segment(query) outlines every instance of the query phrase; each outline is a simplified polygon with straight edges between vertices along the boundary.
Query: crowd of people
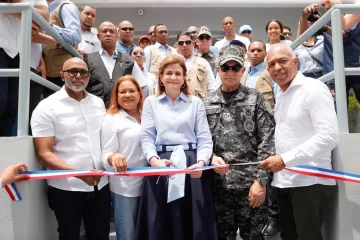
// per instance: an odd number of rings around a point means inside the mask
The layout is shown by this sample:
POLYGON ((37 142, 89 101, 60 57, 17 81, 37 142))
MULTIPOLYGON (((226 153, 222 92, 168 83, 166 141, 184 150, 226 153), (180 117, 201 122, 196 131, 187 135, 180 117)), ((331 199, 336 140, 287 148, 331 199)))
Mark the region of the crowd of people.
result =
MULTIPOLYGON (((73 57, 50 36, 43 32, 36 23, 32 22, 31 70, 62 88, 56 93, 34 82, 30 86, 30 133, 34 139, 34 146, 40 162, 49 170, 89 170, 96 172, 112 169, 124 173, 128 167, 169 167, 195 169, 190 174, 146 177, 117 177, 87 176, 48 180, 47 196, 50 208, 54 211, 58 224, 59 240, 79 239, 81 222, 83 218, 87 238, 96 240, 109 239, 111 213, 113 211, 117 240, 145 239, 154 240, 214 239, 225 240, 236 239, 238 229, 243 240, 262 239, 280 234, 283 240, 323 240, 321 228, 326 218, 329 204, 336 191, 335 181, 289 172, 283 168, 301 165, 309 165, 331 169, 331 152, 338 142, 338 127, 332 94, 335 90, 333 82, 325 84, 315 79, 333 70, 333 61, 330 22, 293 51, 290 47, 292 34, 291 29, 275 18, 265 25, 268 41, 253 40, 253 27, 243 24, 238 31, 234 18, 227 15, 220 24, 225 37, 215 43, 210 28, 191 26, 178 34, 175 45, 169 46, 169 33, 166 24, 151 25, 148 33, 134 42, 135 28, 129 20, 121 21, 118 26, 106 20, 95 29, 96 9, 88 5, 79 10, 75 4, 67 0, 27 0, 67 42, 79 51, 83 59, 73 57), (213 171, 201 171, 196 169, 211 165, 216 166, 213 171), (254 162, 259 165, 231 166, 226 164, 249 163, 254 162)), ((0 40, 0 68, 19 68, 19 40, 21 14, 0 13, 0 28, 4 33, 0 40)), ((17 113, 18 77, 0 77, 0 136, 11 136, 17 113)), ((343 16, 344 59, 346 67, 360 67, 360 28, 358 14, 343 16)), ((297 37, 320 18, 320 4, 311 4, 302 11, 298 26, 297 37)), ((16 165, 5 170, 0 176, 2 185, 21 179, 18 170, 27 170, 26 165, 16 165)), ((360 100, 360 82, 357 76, 346 76, 347 93, 351 87, 360 100)), ((321 0, 321 7, 326 11, 339 1, 321 0)), ((8 0, 14 4, 23 0, 8 0)))

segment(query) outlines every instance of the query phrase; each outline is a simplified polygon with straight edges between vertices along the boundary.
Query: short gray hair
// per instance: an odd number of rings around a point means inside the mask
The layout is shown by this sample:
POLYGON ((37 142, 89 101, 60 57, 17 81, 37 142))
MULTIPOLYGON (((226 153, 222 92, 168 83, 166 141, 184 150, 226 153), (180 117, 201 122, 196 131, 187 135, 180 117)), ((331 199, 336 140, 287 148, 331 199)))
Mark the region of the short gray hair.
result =
POLYGON ((273 49, 278 47, 281 48, 279 47, 283 48, 286 48, 288 52, 292 55, 292 59, 295 59, 297 57, 293 50, 288 44, 281 43, 277 43, 272 45, 271 45, 270 49, 267 51, 269 52, 273 49))

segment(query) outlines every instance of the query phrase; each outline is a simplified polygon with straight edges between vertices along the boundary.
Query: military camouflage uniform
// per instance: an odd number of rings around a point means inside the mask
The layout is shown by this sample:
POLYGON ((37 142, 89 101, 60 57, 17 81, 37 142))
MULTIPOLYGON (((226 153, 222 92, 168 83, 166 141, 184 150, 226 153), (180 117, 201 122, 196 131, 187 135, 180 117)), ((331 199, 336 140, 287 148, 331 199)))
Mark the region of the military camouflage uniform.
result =
MULTIPOLYGON (((210 129, 212 134, 214 147, 213 154, 222 158, 227 163, 243 163, 263 160, 275 154, 274 139, 275 123, 272 115, 270 106, 261 93, 255 90, 239 84, 239 92, 235 95, 231 96, 226 102, 220 89, 208 95, 204 100, 210 129)), ((248 166, 235 166, 229 167, 229 171, 223 176, 214 173, 214 185, 213 189, 214 199, 217 216, 217 225, 219 236, 219 240, 232 240, 236 239, 236 233, 238 228, 240 228, 240 235, 244 240, 253 239, 263 239, 261 232, 267 221, 267 203, 265 202, 257 208, 251 208, 249 204, 248 193, 255 179, 260 178, 267 179, 269 174, 268 171, 260 168, 256 165, 248 166)))
POLYGON ((216 56, 213 52, 209 50, 209 52, 207 53, 203 53, 205 54, 200 53, 198 49, 197 48, 194 52, 194 55, 200 57, 201 57, 208 61, 208 63, 209 63, 214 74, 215 77, 217 75, 215 62, 216 56))

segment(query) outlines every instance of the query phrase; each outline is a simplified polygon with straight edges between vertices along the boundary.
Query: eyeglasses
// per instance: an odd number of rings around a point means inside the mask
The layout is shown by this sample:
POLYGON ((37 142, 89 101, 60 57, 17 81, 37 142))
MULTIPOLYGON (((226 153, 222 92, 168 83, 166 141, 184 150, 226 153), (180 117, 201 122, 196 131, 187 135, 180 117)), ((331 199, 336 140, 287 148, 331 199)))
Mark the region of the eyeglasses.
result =
POLYGON ((253 32, 250 30, 245 30, 240 33, 242 34, 251 34, 253 32))
POLYGON ((143 56, 146 54, 144 52, 136 51, 137 52, 133 52, 134 56, 143 56))
POLYGON ((127 31, 131 31, 129 32, 134 31, 134 28, 130 27, 123 27, 125 28, 121 28, 121 30, 126 32, 127 31))
POLYGON ((154 32, 152 31, 153 32, 149 32, 148 35, 151 36, 152 36, 154 32))
POLYGON ((227 72, 231 69, 234 72, 239 72, 241 70, 242 66, 239 64, 233 66, 229 66, 225 64, 221 65, 223 66, 220 66, 221 71, 223 72, 227 72))
POLYGON ((283 35, 285 36, 289 35, 287 36, 292 36, 292 33, 290 32, 284 32, 283 35))
POLYGON ((67 72, 69 76, 74 77, 76 77, 80 72, 80 76, 83 78, 84 78, 88 77, 90 73, 89 72, 88 70, 84 69, 77 69, 73 68, 71 69, 61 71, 63 72, 67 72))
POLYGON ((184 44, 189 45, 193 42, 190 40, 186 40, 184 41, 178 41, 178 45, 183 46, 184 44))
POLYGON ((203 36, 205 35, 201 35, 197 38, 202 41, 202 40, 207 39, 205 40, 210 40, 211 38, 211 37, 207 35, 203 36))

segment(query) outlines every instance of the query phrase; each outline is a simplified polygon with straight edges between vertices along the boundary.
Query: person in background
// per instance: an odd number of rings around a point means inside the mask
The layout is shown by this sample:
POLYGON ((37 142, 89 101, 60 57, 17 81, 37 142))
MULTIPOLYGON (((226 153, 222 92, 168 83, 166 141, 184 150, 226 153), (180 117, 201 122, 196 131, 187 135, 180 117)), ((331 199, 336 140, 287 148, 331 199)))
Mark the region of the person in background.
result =
POLYGON ((332 96, 324 83, 305 76, 297 70, 298 59, 290 47, 283 44, 276 44, 271 47, 267 55, 268 70, 272 78, 280 87, 277 99, 275 115, 276 127, 275 134, 276 154, 260 162, 260 166, 274 173, 274 178, 272 183, 278 203, 279 208, 281 240, 303 240, 312 239, 320 240, 324 239, 321 228, 328 215, 332 198, 337 195, 336 180, 305 175, 284 170, 285 167, 291 168, 300 165, 316 167, 332 170, 331 151, 338 145, 339 137, 338 124, 332 96))
MULTIPOLYGON (((316 79, 322 76, 324 51, 324 38, 321 31, 320 31, 311 36, 307 40, 294 50, 295 54, 299 58, 298 68, 299 72, 301 72, 304 76, 314 78, 316 79)), ((312 21, 308 21, 309 27, 314 23, 321 17, 319 12, 313 16, 315 17, 312 21)))
MULTIPOLYGON (((111 98, 110 105, 106 115, 103 120, 101 131, 102 155, 102 161, 106 170, 112 169, 118 172, 122 172, 126 171, 127 167, 142 167, 147 166, 147 162, 143 154, 140 143, 141 119, 141 114, 144 101, 144 97, 141 89, 136 79, 130 75, 126 75, 119 78, 115 85, 111 98)), ((136 223, 141 191, 142 189, 143 177, 125 177, 115 176, 109 177, 110 189, 112 196, 112 202, 114 209, 114 215, 116 234, 117 240, 133 240, 135 236, 136 223)))
POLYGON ((134 28, 131 22, 130 22, 126 20, 121 22, 120 21, 118 28, 118 40, 116 43, 116 47, 117 51, 125 54, 130 55, 130 51, 136 46, 134 42, 133 43, 134 33, 134 28))
POLYGON ((131 52, 130 54, 133 59, 138 65, 147 81, 149 91, 147 95, 153 95, 156 93, 157 85, 156 86, 157 83, 156 76, 151 73, 147 72, 145 68, 144 69, 145 55, 144 50, 140 47, 135 47, 131 52))
MULTIPOLYGON (((100 133, 103 118, 105 114, 105 108, 101 99, 85 91, 86 86, 89 82, 90 74, 86 64, 81 58, 72 58, 64 62, 61 77, 65 83, 61 89, 39 103, 32 115, 31 124, 35 150, 40 162, 49 170, 86 170, 101 173, 104 168, 101 159, 100 133)), ((58 224, 59 240, 79 240, 81 219, 84 223, 88 240, 108 240, 110 231, 110 196, 108 178, 100 175, 53 179, 48 179, 47 197, 50 209, 54 211, 58 224)))
POLYGON ((267 43, 266 44, 266 51, 268 51, 271 46, 272 45, 278 43, 283 43, 289 45, 293 44, 292 43, 291 41, 285 39, 283 35, 282 36, 283 28, 283 24, 279 20, 273 19, 275 20, 270 20, 266 25, 265 30, 267 34, 269 42, 267 43))
POLYGON ((94 52, 99 51, 99 50, 101 46, 100 40, 98 38, 96 33, 92 31, 92 27, 94 26, 96 19, 96 9, 92 7, 88 6, 85 6, 80 13, 80 17, 82 34, 82 41, 79 43, 78 48, 80 54, 90 53, 94 52))
POLYGON ((239 35, 235 33, 236 25, 232 17, 228 16, 224 18, 222 22, 222 30, 223 30, 225 35, 224 39, 221 40, 215 43, 215 47, 219 50, 223 47, 227 45, 233 40, 238 40, 242 42, 246 45, 246 49, 250 43, 250 41, 247 37, 239 36, 239 35))
POLYGON ((97 52, 84 55, 84 60, 88 65, 91 76, 87 87, 87 91, 99 97, 103 100, 106 107, 109 106, 113 88, 117 80, 122 76, 130 74, 136 78, 143 90, 145 95, 147 95, 147 81, 137 63, 127 54, 116 51, 116 46, 117 34, 115 25, 110 22, 103 22, 99 27, 98 37, 101 42, 102 48, 97 52))
MULTIPOLYGON (((360 14, 345 14, 347 15, 342 15, 342 29, 345 30, 351 29, 353 27, 360 22, 360 14)), ((360 5, 360 0, 358 0, 353 3, 359 5, 360 5)), ((343 1, 337 1, 340 3, 343 1)))
POLYGON ((29 176, 29 174, 19 174, 19 172, 26 171, 28 171, 28 166, 24 163, 19 163, 21 164, 11 165, 7 167, 2 171, 0 173, 0 183, 1 187, 3 187, 9 184, 13 183, 22 179, 30 177, 29 176))
MULTIPOLYGON (((181 159, 180 165, 190 169, 208 165, 212 152, 212 141, 206 117, 205 109, 201 100, 197 97, 190 95, 189 86, 185 79, 187 70, 184 61, 176 56, 168 56, 161 64, 159 70, 158 91, 156 96, 149 96, 145 101, 142 116, 140 141, 146 159, 152 167, 173 165, 170 159, 173 150, 184 149, 186 159, 181 159)), ((135 240, 181 240, 186 239, 217 240, 214 205, 211 190, 211 171, 196 171, 186 175, 183 183, 184 191, 184 196, 167 203, 168 193, 168 183, 172 177, 164 176, 157 176, 145 177, 142 194, 141 193, 139 212, 135 240)))
POLYGON ((155 25, 154 25, 150 27, 148 33, 149 38, 150 36, 151 41, 151 45, 154 45, 156 43, 156 39, 154 29, 155 29, 155 25))
POLYGON ((206 95, 208 93, 216 90, 216 85, 215 78, 210 65, 204 58, 198 57, 194 55, 194 44, 191 39, 188 32, 182 32, 177 36, 178 47, 178 51, 180 55, 184 60, 186 65, 187 71, 186 81, 188 85, 191 94, 200 98, 203 99, 206 95))
POLYGON ((190 37, 192 41, 195 41, 198 37, 198 28, 195 26, 190 26, 187 30, 188 33, 190 33, 190 37))
POLYGON ((251 43, 253 40, 253 34, 252 29, 250 25, 242 25, 239 29, 239 34, 240 36, 248 38, 251 43))
POLYGON ((282 34, 285 38, 286 40, 290 40, 291 42, 292 31, 291 33, 291 28, 287 26, 283 26, 283 29, 282 34))
POLYGON ((161 63, 167 56, 174 55, 178 56, 177 50, 167 44, 169 36, 168 30, 166 26, 163 24, 157 24, 154 29, 155 39, 156 37, 156 43, 153 45, 149 46, 144 49, 146 61, 144 65, 145 69, 149 72, 155 75, 158 74, 159 67, 161 63))
POLYGON ((212 44, 212 35, 210 31, 206 26, 201 26, 196 41, 198 48, 194 50, 194 55, 197 56, 201 57, 208 61, 210 65, 215 76, 217 72, 216 71, 215 60, 216 56, 215 55, 211 50, 210 48, 212 44))
POLYGON ((138 42, 138 46, 144 49, 148 46, 151 45, 151 41, 150 37, 149 37, 146 35, 140 37, 138 42))
MULTIPOLYGON (((274 154, 274 134, 275 126, 270 106, 262 94, 255 90, 241 85, 240 80, 245 70, 244 65, 244 53, 238 45, 227 45, 220 50, 219 57, 218 69, 222 84, 216 91, 207 95, 204 101, 207 117, 213 141, 213 152, 211 164, 215 166, 225 164, 259 162, 274 154)), ((218 167, 214 169, 216 173, 213 179, 213 193, 217 219, 218 240, 235 240, 239 228, 241 239, 263 240, 262 231, 267 221, 268 216, 266 196, 266 188, 269 172, 255 165, 243 166, 218 167)))
MULTIPOLYGON (((20 67, 19 62, 20 52, 19 40, 21 29, 21 13, 0 13, 0 28, 2 35, 0 42, 0 69, 15 69, 20 67)), ((2 76, 0 79, 0 137, 9 137, 13 135, 13 127, 17 117, 18 111, 18 105, 19 77, 6 77, 2 76)), ((31 58, 30 67, 33 72, 41 75, 46 78, 46 68, 42 57, 41 59, 42 46, 35 41, 32 41, 31 46, 31 58)), ((42 85, 30 80, 30 100, 29 115, 30 115, 40 100, 42 92, 42 85)), ((47 2, 44 0, 33 0, 26 2, 31 6, 47 21, 49 21, 49 11, 47 2)), ((34 22, 32 22, 32 31, 33 35, 38 35, 40 31, 40 27, 34 22)), ((22 3, 22 0, 13 0, 9 3, 22 3)), ((29 132, 31 134, 30 129, 29 132)))

